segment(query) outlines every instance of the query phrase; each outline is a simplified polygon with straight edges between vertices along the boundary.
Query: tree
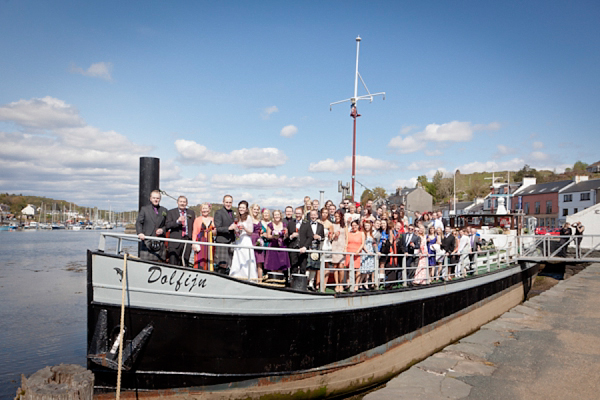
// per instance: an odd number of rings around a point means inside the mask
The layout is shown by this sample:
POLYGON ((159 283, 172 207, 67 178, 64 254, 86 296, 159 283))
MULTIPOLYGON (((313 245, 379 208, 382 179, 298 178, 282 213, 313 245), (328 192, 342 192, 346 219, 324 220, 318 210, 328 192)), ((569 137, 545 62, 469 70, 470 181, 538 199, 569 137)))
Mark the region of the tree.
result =
POLYGON ((472 182, 467 190, 467 195, 468 193, 469 197, 474 199, 478 197, 483 197, 488 193, 489 189, 489 188, 484 182, 476 180, 472 182))
POLYGON ((365 189, 362 194, 360 200, 360 202, 363 206, 366 205, 367 201, 370 200, 375 200, 374 192, 369 189, 365 189))
POLYGON ((573 171, 576 172, 586 172, 586 169, 588 165, 587 163, 580 161, 576 161, 573 167, 573 171))
POLYGON ((387 193, 385 189, 381 187, 375 187, 373 190, 374 200, 376 200, 380 198, 382 199, 386 199, 388 197, 387 193))

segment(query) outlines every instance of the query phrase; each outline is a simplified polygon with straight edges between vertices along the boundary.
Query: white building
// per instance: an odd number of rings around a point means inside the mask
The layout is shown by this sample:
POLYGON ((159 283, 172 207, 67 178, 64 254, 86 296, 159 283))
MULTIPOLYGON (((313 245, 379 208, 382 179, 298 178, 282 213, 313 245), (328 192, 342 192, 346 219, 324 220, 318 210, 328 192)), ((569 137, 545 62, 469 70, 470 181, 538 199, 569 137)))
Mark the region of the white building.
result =
POLYGON ((561 224, 565 222, 568 216, 578 213, 600 202, 600 198, 599 194, 600 190, 600 179, 594 180, 581 180, 577 183, 576 183, 559 192, 559 223, 561 224))
POLYGON ((21 210, 21 214, 25 216, 32 217, 36 215, 36 209, 34 205, 28 204, 26 207, 21 210))

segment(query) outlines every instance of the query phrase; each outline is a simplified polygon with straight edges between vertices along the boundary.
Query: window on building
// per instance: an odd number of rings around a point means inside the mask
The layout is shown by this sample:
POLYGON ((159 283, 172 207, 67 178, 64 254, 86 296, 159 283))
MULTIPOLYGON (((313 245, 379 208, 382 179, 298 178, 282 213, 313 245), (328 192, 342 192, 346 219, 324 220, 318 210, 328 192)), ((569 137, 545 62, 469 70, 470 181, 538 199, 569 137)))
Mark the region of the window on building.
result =
POLYGON ((553 218, 551 220, 551 227, 554 228, 556 227, 556 220, 557 219, 553 218))
POLYGON ((571 202, 572 200, 572 194, 565 194, 563 198, 563 201, 566 202, 571 202))
POLYGON ((562 216, 568 216, 568 208, 564 208, 562 214, 562 216))
POLYGON ((525 204, 525 208, 524 208, 526 216, 528 213, 529 215, 530 210, 529 206, 529 202, 526 202, 525 204))
POLYGON ((552 212, 552 201, 550 200, 551 201, 546 201, 546 214, 551 214, 552 212))
POLYGON ((578 208, 574 208, 574 214, 578 212, 578 208))
POLYGON ((580 196, 580 201, 589 201, 590 199, 590 193, 588 192, 586 193, 581 193, 580 196))
POLYGON ((535 214, 540 214, 540 202, 538 201, 539 202, 535 202, 535 214))

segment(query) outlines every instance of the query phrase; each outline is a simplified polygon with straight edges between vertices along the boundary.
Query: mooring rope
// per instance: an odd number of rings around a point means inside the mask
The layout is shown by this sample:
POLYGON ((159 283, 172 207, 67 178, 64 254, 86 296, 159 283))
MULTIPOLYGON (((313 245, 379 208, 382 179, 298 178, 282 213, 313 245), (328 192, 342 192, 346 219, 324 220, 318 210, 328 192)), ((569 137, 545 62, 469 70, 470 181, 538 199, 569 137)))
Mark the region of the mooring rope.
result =
POLYGON ((126 252, 124 255, 124 260, 122 282, 122 299, 121 306, 120 325, 120 329, 118 338, 119 342, 118 361, 117 387, 116 394, 116 400, 120 399, 121 380, 122 366, 122 356, 124 337, 124 324, 125 302, 126 285, 127 269, 127 258, 128 254, 126 252))

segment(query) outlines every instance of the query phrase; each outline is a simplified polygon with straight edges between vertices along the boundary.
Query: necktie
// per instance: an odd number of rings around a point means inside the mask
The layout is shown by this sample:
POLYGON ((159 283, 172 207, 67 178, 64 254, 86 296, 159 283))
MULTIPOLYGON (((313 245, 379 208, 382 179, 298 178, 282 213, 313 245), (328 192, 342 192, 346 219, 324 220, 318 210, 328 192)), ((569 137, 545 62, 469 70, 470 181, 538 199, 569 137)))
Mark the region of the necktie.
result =
MULTIPOLYGON (((182 224, 182 237, 185 236, 186 236, 187 230, 187 219, 184 219, 184 221, 182 224)), ((185 218, 185 210, 180 210, 180 215, 185 218)))

